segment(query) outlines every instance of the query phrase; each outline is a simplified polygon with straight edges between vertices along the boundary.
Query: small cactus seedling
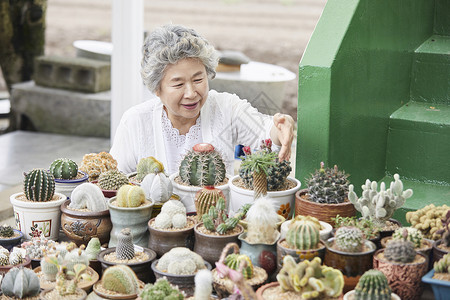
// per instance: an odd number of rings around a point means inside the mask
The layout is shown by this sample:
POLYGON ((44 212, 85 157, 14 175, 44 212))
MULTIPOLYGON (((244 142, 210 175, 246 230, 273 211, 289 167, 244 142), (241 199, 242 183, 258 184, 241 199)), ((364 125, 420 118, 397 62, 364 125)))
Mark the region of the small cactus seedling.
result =
POLYGON ((55 183, 53 175, 44 169, 33 169, 33 170, 25 174, 24 183, 24 192, 26 197, 29 201, 42 202, 48 201, 52 199, 55 191, 55 183))
POLYGON ((127 176, 118 170, 112 169, 114 170, 109 170, 100 174, 98 181, 99 187, 105 190, 118 190, 120 187, 129 183, 127 176))
POLYGON ((286 235, 286 241, 289 246, 294 249, 302 250, 317 249, 320 239, 320 224, 317 218, 312 217, 308 216, 296 216, 290 225, 286 235))
POLYGON ((387 279, 383 272, 378 270, 372 269, 365 272, 360 278, 355 288, 355 299, 366 300, 391 300, 391 292, 392 292, 387 279))
POLYGON ((365 242, 364 236, 362 232, 359 228, 350 226, 348 227, 341 227, 336 230, 334 242, 335 246, 340 250, 346 252, 360 252, 363 250, 364 240, 365 242))
POLYGON ((63 179, 68 180, 73 179, 77 176, 78 172, 78 166, 73 160, 66 158, 61 158, 53 161, 50 166, 50 173, 57 179, 63 179))
POLYGON ((240 214, 235 216, 231 218, 228 218, 225 212, 225 202, 224 198, 219 198, 218 202, 217 202, 216 206, 211 206, 207 214, 202 215, 202 221, 204 222, 204 226, 207 230, 218 233, 222 235, 229 231, 233 229, 237 226, 239 221, 244 215, 240 214))
POLYGON ((345 171, 338 170, 338 167, 336 165, 332 168, 325 168, 324 162, 320 162, 320 169, 316 170, 314 174, 312 174, 308 181, 308 191, 309 199, 314 202, 319 203, 336 204, 344 202, 348 192, 349 187, 348 174, 345 173, 345 171))
POLYGON ((0 237, 7 238, 9 238, 13 236, 14 235, 14 231, 12 227, 8 225, 4 225, 0 226, 0 237))
POLYGON ((138 186, 124 185, 118 190, 117 195, 117 206, 122 207, 138 207, 145 202, 145 194, 142 188, 138 186))
POLYGON ((449 253, 445 255, 440 259, 440 260, 434 263, 433 268, 436 274, 437 273, 450 273, 450 255, 449 253))
POLYGON ((393 262, 402 263, 409 263, 415 260, 416 254, 413 243, 407 240, 408 232, 405 228, 403 231, 403 239, 398 240, 394 240, 388 243, 386 248, 384 251, 384 255, 386 259, 393 262))

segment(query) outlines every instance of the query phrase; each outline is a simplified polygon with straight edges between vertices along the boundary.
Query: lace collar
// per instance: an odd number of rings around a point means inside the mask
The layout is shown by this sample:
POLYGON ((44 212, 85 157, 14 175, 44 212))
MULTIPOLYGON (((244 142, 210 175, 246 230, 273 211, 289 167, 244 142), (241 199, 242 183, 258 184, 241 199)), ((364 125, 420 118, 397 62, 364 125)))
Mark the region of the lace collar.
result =
POLYGON ((164 109, 162 109, 162 127, 164 135, 166 139, 170 144, 174 145, 178 148, 183 147, 187 140, 197 140, 201 131, 201 115, 197 118, 196 122, 189 130, 185 135, 180 135, 179 129, 174 128, 164 109))

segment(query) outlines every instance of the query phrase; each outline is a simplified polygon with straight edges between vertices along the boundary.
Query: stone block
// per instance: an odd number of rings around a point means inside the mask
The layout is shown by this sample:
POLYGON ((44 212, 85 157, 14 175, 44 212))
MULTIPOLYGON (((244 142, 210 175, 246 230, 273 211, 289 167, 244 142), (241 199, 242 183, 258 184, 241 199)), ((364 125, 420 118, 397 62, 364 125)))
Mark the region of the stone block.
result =
POLYGON ((11 108, 16 120, 18 129, 30 129, 38 131, 83 136, 106 137, 110 137, 110 123, 111 95, 110 91, 90 94, 43 87, 35 85, 33 81, 13 85, 11 101, 11 108))
POLYGON ((111 83, 111 63, 107 62, 84 58, 76 57, 41 56, 35 59, 35 73, 33 78, 37 85, 54 88, 93 93, 109 90, 111 83))

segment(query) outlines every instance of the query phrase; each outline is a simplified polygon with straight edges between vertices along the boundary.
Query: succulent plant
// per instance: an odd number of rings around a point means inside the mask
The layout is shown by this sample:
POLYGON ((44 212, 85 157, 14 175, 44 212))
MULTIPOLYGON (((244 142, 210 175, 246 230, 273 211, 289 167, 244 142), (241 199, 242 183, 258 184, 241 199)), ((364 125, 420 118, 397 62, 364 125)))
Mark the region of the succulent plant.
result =
POLYGON ((441 220, 442 228, 436 231, 436 234, 440 234, 442 236, 441 240, 443 245, 447 246, 445 247, 450 247, 450 227, 449 229, 450 221, 450 210, 448 210, 445 215, 441 220))
POLYGON ((89 260, 96 260, 99 253, 100 253, 101 249, 101 244, 99 238, 95 237, 92 237, 88 243, 87 247, 86 245, 85 253, 87 256, 89 260))
POLYGON ((116 249, 116 255, 117 259, 122 260, 129 260, 135 257, 135 252, 133 242, 133 236, 130 229, 128 228, 123 228, 119 233, 117 237, 118 241, 116 249))
POLYGON ((52 199, 55 191, 55 184, 54 177, 47 170, 43 169, 33 169, 33 170, 25 174, 24 183, 24 192, 26 197, 29 201, 42 202, 48 201, 52 199))
POLYGON ((450 255, 449 253, 445 255, 440 259, 441 260, 435 262, 433 266, 435 273, 450 273, 450 255))
POLYGON ((188 151, 182 160, 179 169, 179 175, 183 183, 195 186, 200 186, 217 185, 226 179, 226 170, 225 165, 220 153, 216 151, 213 145, 204 143, 195 145, 192 150, 188 151))
POLYGON ((102 287, 107 290, 126 295, 137 294, 139 285, 137 276, 134 272, 129 266, 125 265, 115 265, 106 269, 103 273, 101 281, 102 287))
POLYGON ((11 252, 9 256, 9 265, 18 265, 24 262, 24 259, 20 252, 11 252))
POLYGON ((353 226, 359 228, 363 233, 366 239, 372 239, 376 237, 377 237, 380 228, 376 226, 375 225, 372 221, 368 219, 360 218, 359 219, 355 216, 349 217, 342 217, 338 214, 335 218, 331 218, 335 225, 335 228, 337 228, 345 226, 353 226))
MULTIPOLYGON (((450 211, 450 206, 445 205, 439 206, 435 206, 434 204, 430 204, 416 211, 411 211, 406 213, 406 221, 411 224, 411 226, 420 230, 425 238, 435 240, 441 239, 445 231, 448 231, 448 224, 450 224, 450 214, 447 213, 450 211)), ((450 236, 449 234, 448 245, 446 246, 450 246, 450 236)))
POLYGON ((320 162, 320 169, 316 170, 315 171, 308 180, 308 191, 309 199, 314 202, 319 203, 337 204, 344 202, 347 196, 348 191, 349 187, 349 183, 348 179, 349 175, 345 173, 345 171, 338 170, 337 164, 332 168, 325 168, 324 162, 320 162))
POLYGON ((97 180, 101 173, 113 169, 117 169, 117 161, 109 153, 105 152, 97 153, 92 153, 84 155, 82 160, 78 168, 89 175, 89 181, 97 180))
POLYGON ((89 266, 89 259, 87 255, 84 250, 86 246, 82 245, 78 248, 74 249, 66 254, 64 258, 64 264, 66 267, 68 271, 74 271, 74 266, 77 264, 82 264, 86 266, 89 266))
POLYGON ((41 271, 43 275, 45 280, 50 281, 54 281, 56 280, 56 276, 59 270, 59 265, 62 264, 62 260, 60 258, 58 253, 55 254, 47 255, 40 261, 41 271))
POLYGON ((141 183, 141 186, 144 190, 147 199, 151 199, 158 203, 163 203, 167 201, 171 198, 173 191, 173 186, 168 176, 167 176, 162 172, 158 173, 152 173, 145 176, 141 183))
POLYGON ((378 192, 378 185, 376 181, 371 181, 367 178, 365 185, 362 186, 362 197, 358 198, 354 190, 354 186, 350 184, 349 189, 348 198, 354 205, 357 210, 361 213, 363 218, 367 218, 372 220, 376 226, 383 228, 385 226, 385 222, 391 218, 396 209, 400 208, 405 202, 409 198, 413 195, 413 191, 410 189, 403 191, 403 184, 398 174, 394 174, 394 182, 390 182, 390 188, 386 190, 384 181, 380 185, 380 189, 378 192))
POLYGON ((13 236, 14 235, 14 231, 12 227, 8 225, 1 225, 0 228, 0 237, 8 238, 13 236))
POLYGON ((182 300, 185 298, 183 293, 179 290, 177 286, 172 286, 167 279, 168 278, 163 277, 156 280, 157 281, 153 284, 150 283, 145 285, 139 297, 143 300, 168 300, 166 299, 175 300, 182 300))
POLYGON ((422 234, 418 229, 410 227, 403 227, 396 229, 393 234, 392 237, 393 240, 399 240, 403 239, 403 233, 406 228, 407 232, 407 240, 411 241, 413 243, 415 248, 419 248, 422 246, 422 242, 423 238, 422 234))
POLYGON ((413 243, 407 240, 408 233, 405 228, 403 231, 403 239, 398 240, 394 240, 388 243, 384 251, 384 255, 386 259, 393 262, 402 263, 409 263, 415 260, 416 253, 413 243))
POLYGON ((302 299, 323 298, 330 298, 337 297, 342 293, 344 285, 344 280, 342 272, 336 269, 326 266, 321 266, 321 260, 319 257, 315 257, 312 261, 305 260, 297 264, 292 256, 287 255, 283 259, 283 266, 277 276, 277 280, 279 283, 282 291, 295 291, 301 295, 302 299))
POLYGON ((207 270, 208 269, 204 269, 198 271, 195 276, 195 288, 194 299, 197 300, 207 300, 211 299, 212 289, 212 285, 213 279, 211 271, 207 270))
POLYGON ((278 215, 274 208, 270 199, 266 197, 260 197, 255 201, 249 209, 246 215, 247 225, 247 234, 246 241, 251 244, 270 244, 274 243, 279 236, 279 233, 277 229, 278 215))
POLYGON ((318 219, 313 217, 307 216, 296 216, 289 226, 286 236, 286 241, 289 246, 294 249, 303 250, 316 249, 320 241, 320 224, 318 219))
POLYGON ((78 166, 73 160, 66 158, 60 158, 53 161, 50 166, 50 173, 57 179, 63 179, 68 180, 73 179, 77 176, 78 172, 78 166))
POLYGON ((120 187, 129 183, 129 181, 126 175, 118 170, 114 169, 106 171, 100 174, 98 180, 98 184, 102 189, 107 190, 118 190, 120 187))
POLYGON ((164 172, 164 167, 162 163, 158 160, 151 156, 150 157, 142 158, 138 163, 136 167, 137 174, 135 178, 139 181, 143 181, 145 177, 149 174, 159 173, 164 172))
POLYGON ((170 200, 164 203, 161 208, 161 212, 157 216, 154 223, 154 227, 158 229, 180 228, 184 228, 187 224, 186 209, 182 202, 178 200, 170 200))
POLYGON ((219 198, 218 202, 217 202, 216 206, 211 206, 207 214, 202 214, 202 220, 206 229, 213 232, 216 232, 222 235, 236 227, 239 221, 243 216, 242 214, 240 218, 236 214, 233 218, 228 218, 225 212, 225 202, 224 198, 219 198))
POLYGON ((246 263, 246 267, 242 269, 242 273, 244 277, 244 278, 248 279, 252 278, 254 269, 251 260, 248 255, 236 253, 232 253, 232 254, 227 255, 225 259, 225 265, 234 270, 239 270, 240 265, 244 260, 246 263))
POLYGON ((30 257, 32 259, 41 259, 44 255, 44 253, 46 253, 50 252, 54 245, 54 241, 49 240, 42 236, 40 237, 33 237, 30 241, 26 241, 21 244, 21 247, 26 250, 26 255, 30 257))
POLYGON ((83 183, 75 188, 72 192, 70 197, 71 201, 67 208, 74 209, 86 209, 93 212, 98 212, 103 211, 108 209, 104 196, 100 188, 96 185, 92 183, 83 183))
POLYGON ((205 265, 204 261, 201 256, 187 248, 181 247, 175 247, 161 257, 156 265, 156 268, 161 271, 166 273, 178 275, 190 275, 195 274, 198 270, 205 269, 205 265))
POLYGON ((34 271, 30 269, 22 267, 16 267, 11 269, 4 277, 1 283, 1 289, 4 295, 9 297, 13 297, 21 299, 28 297, 33 297, 38 295, 40 291, 40 284, 39 279, 34 271))
POLYGON ((0 266, 10 265, 9 264, 9 253, 2 252, 1 254, 0 252, 0 266))
POLYGON ((342 251, 347 252, 361 252, 363 248, 364 236, 362 232, 359 228, 349 226, 347 227, 341 227, 336 230, 335 234, 334 243, 337 248, 342 251))
POLYGON ((118 189, 116 203, 117 201, 117 206, 122 207, 138 207, 145 202, 145 194, 142 188, 138 186, 126 185, 125 185, 118 189))
POLYGON ((201 218, 203 214, 207 214, 211 206, 215 206, 217 203, 219 198, 221 197, 225 200, 225 196, 221 190, 216 188, 213 186, 205 186, 205 187, 198 191, 195 196, 195 205, 198 218, 201 218))
POLYGON ((87 280, 91 280, 90 275, 86 273, 87 267, 85 264, 75 264, 72 271, 68 271, 65 265, 61 265, 58 261, 52 258, 48 261, 55 264, 58 266, 58 271, 56 276, 56 280, 55 289, 59 294, 61 296, 71 295, 75 294, 78 284, 81 279, 87 280))
POLYGON ((383 272, 378 270, 372 269, 365 272, 360 278, 355 288, 355 299, 364 300, 391 300, 391 292, 392 292, 387 279, 383 272))

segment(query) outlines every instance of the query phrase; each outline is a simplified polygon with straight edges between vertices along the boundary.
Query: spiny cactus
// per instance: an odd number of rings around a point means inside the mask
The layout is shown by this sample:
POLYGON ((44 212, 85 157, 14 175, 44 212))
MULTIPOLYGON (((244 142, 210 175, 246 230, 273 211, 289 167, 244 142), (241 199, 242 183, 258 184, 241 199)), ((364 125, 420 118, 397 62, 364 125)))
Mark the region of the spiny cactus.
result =
POLYGON ((314 174, 312 174, 307 183, 308 187, 308 191, 309 199, 314 202, 319 203, 337 204, 344 202, 347 196, 348 191, 349 187, 348 174, 345 173, 345 171, 338 170, 337 164, 332 168, 325 168, 324 164, 322 161, 320 164, 320 169, 316 170, 314 174))
POLYGON ((40 283, 39 279, 34 271, 30 269, 22 267, 15 267, 10 270, 4 277, 1 284, 1 289, 4 295, 9 297, 13 297, 21 299, 28 297, 33 297, 38 295, 40 291, 40 283))
POLYGON ((48 255, 47 255, 40 261, 41 271, 46 281, 54 281, 56 280, 56 276, 59 270, 59 265, 62 264, 62 260, 59 256, 59 253, 48 255))
POLYGON ((450 255, 449 253, 445 255, 440 259, 441 260, 435 262, 433 266, 435 273, 450 273, 450 255))
POLYGON ((101 246, 99 238, 93 236, 86 247, 85 252, 89 260, 96 260, 98 255, 99 254, 101 250, 101 246))
POLYGON ((312 217, 308 216, 296 216, 290 225, 286 235, 286 241, 289 246, 294 249, 303 250, 316 249, 320 241, 320 224, 317 218, 312 217))
POLYGON ((246 216, 247 224, 247 234, 246 241, 251 244, 273 244, 279 236, 279 233, 277 229, 278 215, 270 199, 266 197, 261 197, 256 200, 249 209, 246 216))
POLYGON ((81 163, 79 169, 89 175, 89 181, 97 180, 101 173, 105 172, 112 169, 117 169, 117 161, 109 153, 105 152, 97 153, 92 153, 84 155, 81 163))
POLYGON ((279 283, 282 291, 294 291, 299 293, 303 299, 326 298, 338 297, 343 292, 344 282, 343 274, 339 270, 326 266, 321 266, 321 260, 319 257, 315 257, 312 261, 305 260, 297 264, 292 256, 287 255, 283 259, 283 266, 277 276, 277 280, 279 283))
POLYGON ((200 186, 217 185, 226 179, 226 170, 224 162, 219 152, 216 151, 213 145, 204 143, 195 145, 184 157, 181 162, 179 169, 179 175, 183 183, 195 186, 200 186))
POLYGON ((127 176, 118 170, 113 169, 105 172, 101 173, 98 180, 99 187, 105 190, 118 190, 120 187, 129 183, 127 176))
POLYGON ((136 167, 137 174, 135 178, 139 181, 141 181, 149 174, 159 173, 164 172, 164 167, 162 163, 158 160, 151 156, 150 157, 142 158, 138 163, 136 167))
POLYGON ((3 252, 1 253, 0 254, 0 266, 10 265, 9 264, 9 252, 8 254, 3 252))
POLYGON ((61 158, 53 161, 50 166, 50 173, 57 179, 63 179, 68 180, 73 179, 77 176, 78 170, 78 166, 73 160, 66 158, 61 158))
POLYGON ((64 259, 65 267, 66 265, 68 271, 72 271, 75 269, 73 269, 76 264, 82 264, 88 266, 89 266, 89 259, 84 250, 86 246, 82 245, 78 248, 74 249, 65 255, 64 259))
POLYGON ((8 225, 3 225, 1 226, 0 227, 0 236, 6 238, 12 237, 14 235, 14 231, 12 227, 8 225))
POLYGON ((363 248, 364 240, 364 236, 362 232, 359 228, 349 226, 347 227, 341 227, 336 230, 334 241, 337 248, 342 251, 347 252, 361 252, 363 248))
POLYGON ((16 252, 11 252, 9 256, 9 265, 18 265, 24 262, 24 258, 23 257, 20 253, 16 252))
POLYGON ((167 176, 162 172, 158 173, 154 173, 146 175, 142 181, 141 186, 144 190, 147 199, 151 199, 158 203, 163 203, 169 200, 173 193, 173 186, 171 181, 168 176, 167 176))
POLYGON ((251 261, 248 255, 235 253, 233 253, 228 255, 225 259, 225 265, 234 270, 239 270, 240 265, 243 260, 247 263, 245 268, 243 268, 242 273, 245 278, 248 279, 252 278, 254 269, 251 261))
POLYGON ((178 200, 168 200, 161 208, 161 212, 157 216, 154 223, 154 227, 158 229, 180 228, 184 228, 187 224, 186 209, 182 202, 178 200))
POLYGON ((361 212, 363 218, 371 219, 377 226, 382 228, 385 226, 385 222, 391 218, 396 209, 400 208, 405 202, 409 198, 413 195, 413 191, 410 189, 403 191, 403 184, 398 174, 394 174, 394 182, 390 182, 390 188, 386 190, 385 184, 383 181, 380 185, 380 189, 378 192, 378 185, 376 181, 371 181, 367 178, 365 185, 362 185, 362 195, 359 199, 354 190, 354 186, 350 184, 349 189, 348 197, 358 211, 361 212))
POLYGON ((145 194, 142 188, 138 186, 124 185, 120 187, 117 193, 117 206, 122 207, 138 207, 145 202, 145 194))
POLYGON ((127 265, 115 265, 106 269, 103 273, 101 281, 102 287, 107 290, 126 295, 137 294, 139 290, 138 289, 139 286, 137 277, 133 270, 127 265))
POLYGON ((203 214, 202 217, 203 224, 206 229, 213 232, 216 232, 222 235, 229 231, 233 229, 237 226, 239 221, 244 215, 237 216, 236 214, 233 218, 228 218, 225 212, 225 202, 224 198, 219 198, 218 202, 217 202, 216 206, 211 206, 207 214, 203 214))
POLYGON ((117 237, 118 241, 116 249, 116 255, 117 259, 122 260, 129 260, 135 257, 135 252, 133 242, 133 236, 130 229, 129 228, 125 228, 120 231, 120 232, 117 237))
POLYGON ((166 278, 162 276, 162 278, 157 279, 155 283, 153 284, 150 283, 145 285, 139 297, 143 300, 158 300, 160 299, 181 300, 185 299, 184 294, 179 290, 177 286, 172 286, 166 278))
POLYGON ((393 262, 404 263, 409 263, 415 260, 416 253, 413 243, 407 240, 408 231, 404 228, 403 235, 403 239, 399 240, 394 240, 388 243, 384 251, 384 255, 386 259, 393 262))
POLYGON ((387 279, 383 272, 378 270, 372 269, 365 272, 360 278, 355 288, 355 299, 364 300, 391 300, 391 292, 392 292, 387 279))
POLYGON ((75 188, 71 194, 70 203, 67 208, 74 209, 86 209, 92 212, 97 212, 104 211, 108 209, 104 196, 100 188, 96 184, 90 183, 83 183, 75 188))
POLYGON ((357 218, 357 216, 347 217, 342 217, 338 214, 335 218, 331 218, 332 222, 334 222, 335 226, 335 228, 338 228, 344 226, 353 226, 358 228, 363 232, 366 239, 372 239, 377 237, 380 229, 376 226, 375 225, 371 220, 362 218, 357 218))
POLYGON ((178 275, 190 275, 195 274, 198 270, 205 269, 205 265, 204 261, 201 256, 187 248, 181 247, 175 247, 161 257, 156 265, 156 268, 161 271, 166 273, 178 275))
POLYGON ((422 234, 418 229, 410 227, 402 227, 404 228, 399 228, 395 230, 392 236, 393 241, 394 240, 399 240, 403 239, 403 232, 406 228, 408 234, 407 236, 407 240, 411 241, 416 249, 421 247, 423 238, 422 234))
POLYGON ((43 169, 33 169, 33 170, 25 174, 24 183, 24 192, 26 197, 29 201, 42 202, 48 201, 52 199, 55 191, 55 184, 54 177, 47 170, 43 169))
POLYGON ((208 212, 210 207, 216 205, 219 198, 221 197, 225 199, 225 196, 221 190, 216 188, 213 186, 205 186, 205 187, 198 191, 195 196, 195 205, 198 218, 201 218, 203 214, 209 213, 208 212))
POLYGON ((204 269, 198 271, 195 276, 195 288, 194 299, 197 300, 207 300, 211 299, 213 278, 211 271, 207 270, 208 269, 204 269))

